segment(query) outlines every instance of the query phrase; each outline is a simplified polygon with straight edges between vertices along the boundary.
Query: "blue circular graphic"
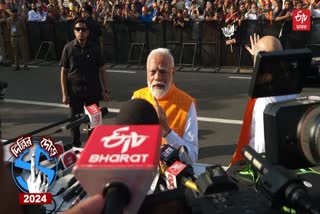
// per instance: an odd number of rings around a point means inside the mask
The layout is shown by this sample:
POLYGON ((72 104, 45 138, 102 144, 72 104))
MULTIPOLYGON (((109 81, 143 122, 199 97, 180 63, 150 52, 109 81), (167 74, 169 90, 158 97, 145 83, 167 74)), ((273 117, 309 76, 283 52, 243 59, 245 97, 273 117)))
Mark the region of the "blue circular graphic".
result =
MULTIPOLYGON (((47 151, 40 147, 41 146, 37 143, 40 141, 36 140, 32 140, 32 141, 36 147, 34 154, 35 156, 35 168, 40 171, 47 176, 49 183, 49 189, 50 189, 56 178, 56 173, 58 170, 58 161, 56 157, 50 157, 50 156, 47 151), (40 160, 40 156, 43 161, 43 157, 44 155, 46 159, 49 163, 49 167, 47 166, 42 166, 40 160)), ((17 186, 22 192, 29 193, 29 187, 28 189, 27 179, 25 180, 21 174, 26 172, 24 170, 20 175, 16 175, 16 173, 14 173, 14 169, 17 168, 25 170, 29 172, 31 172, 31 163, 23 160, 25 156, 29 153, 29 149, 25 149, 22 154, 20 154, 18 158, 17 157, 13 163, 12 161, 11 169, 11 173, 14 180, 17 186)))

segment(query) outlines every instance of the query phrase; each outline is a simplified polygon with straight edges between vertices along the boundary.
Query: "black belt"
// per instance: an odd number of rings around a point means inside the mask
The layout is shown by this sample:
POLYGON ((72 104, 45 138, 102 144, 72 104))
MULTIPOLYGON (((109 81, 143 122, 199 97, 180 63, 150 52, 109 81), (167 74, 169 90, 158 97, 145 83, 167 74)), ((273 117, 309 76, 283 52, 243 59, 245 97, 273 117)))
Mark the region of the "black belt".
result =
POLYGON ((22 37, 22 35, 18 36, 12 36, 14 35, 10 36, 16 38, 22 37))

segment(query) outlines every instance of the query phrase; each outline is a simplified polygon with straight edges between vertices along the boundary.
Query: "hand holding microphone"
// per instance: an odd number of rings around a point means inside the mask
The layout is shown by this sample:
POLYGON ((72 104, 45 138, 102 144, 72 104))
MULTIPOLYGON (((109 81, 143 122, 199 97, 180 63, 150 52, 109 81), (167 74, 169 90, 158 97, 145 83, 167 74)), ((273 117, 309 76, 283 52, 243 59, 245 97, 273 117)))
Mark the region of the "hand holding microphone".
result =
POLYGON ((127 125, 108 126, 99 126, 95 128, 88 141, 74 169, 74 174, 87 193, 90 195, 98 194, 103 192, 106 201, 104 209, 104 213, 136 213, 146 194, 150 187, 152 180, 156 173, 157 166, 159 162, 161 136, 160 131, 161 129, 159 125, 151 125, 158 122, 158 117, 152 105, 145 100, 135 99, 129 102, 121 109, 116 121, 118 123, 127 125), (144 124, 142 125, 128 125, 129 124, 144 124), (90 173, 90 180, 88 176, 90 173))

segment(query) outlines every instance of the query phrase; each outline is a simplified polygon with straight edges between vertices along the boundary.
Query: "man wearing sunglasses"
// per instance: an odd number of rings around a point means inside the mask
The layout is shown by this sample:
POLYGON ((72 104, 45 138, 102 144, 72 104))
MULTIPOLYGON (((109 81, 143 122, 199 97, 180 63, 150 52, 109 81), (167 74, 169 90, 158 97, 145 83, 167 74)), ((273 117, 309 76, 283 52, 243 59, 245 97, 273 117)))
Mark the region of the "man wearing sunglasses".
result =
MULTIPOLYGON (((75 21, 74 28, 75 39, 68 43, 64 48, 62 55, 60 64, 61 66, 61 78, 62 102, 70 107, 71 112, 71 116, 84 112, 84 106, 95 104, 99 105, 99 101, 101 97, 101 92, 103 91, 102 96, 105 101, 109 101, 109 90, 106 71, 103 59, 98 45, 88 40, 88 37, 90 33, 89 29, 84 19, 79 19, 75 21), (100 82, 102 82, 103 88, 100 83, 100 82)), ((73 136, 73 144, 76 148, 81 146, 80 135, 80 129, 78 127, 71 130, 72 138, 73 136)))

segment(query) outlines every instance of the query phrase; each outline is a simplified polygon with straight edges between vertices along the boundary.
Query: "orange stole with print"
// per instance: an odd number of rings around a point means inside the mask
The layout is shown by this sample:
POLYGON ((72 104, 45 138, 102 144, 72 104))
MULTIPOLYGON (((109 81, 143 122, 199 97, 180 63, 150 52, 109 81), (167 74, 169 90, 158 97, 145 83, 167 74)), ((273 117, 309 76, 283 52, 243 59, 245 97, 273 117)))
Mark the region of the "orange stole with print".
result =
MULTIPOLYGON (((166 113, 168 124, 170 128, 174 131, 181 137, 183 136, 188 113, 193 101, 196 106, 196 100, 192 97, 179 89, 173 84, 165 96, 158 100, 159 105, 163 108, 166 113)), ((148 87, 140 89, 134 92, 133 98, 141 98, 146 100, 155 106, 155 103, 152 95, 148 87)), ((162 144, 166 143, 163 137, 162 144)))
POLYGON ((244 160, 244 158, 242 154, 242 150, 244 146, 249 144, 251 128, 252 116, 253 111, 256 100, 256 98, 252 98, 250 97, 247 103, 247 104, 244 115, 243 123, 241 128, 240 135, 237 146, 236 150, 232 158, 230 165, 234 164, 238 161, 240 160, 244 160))

